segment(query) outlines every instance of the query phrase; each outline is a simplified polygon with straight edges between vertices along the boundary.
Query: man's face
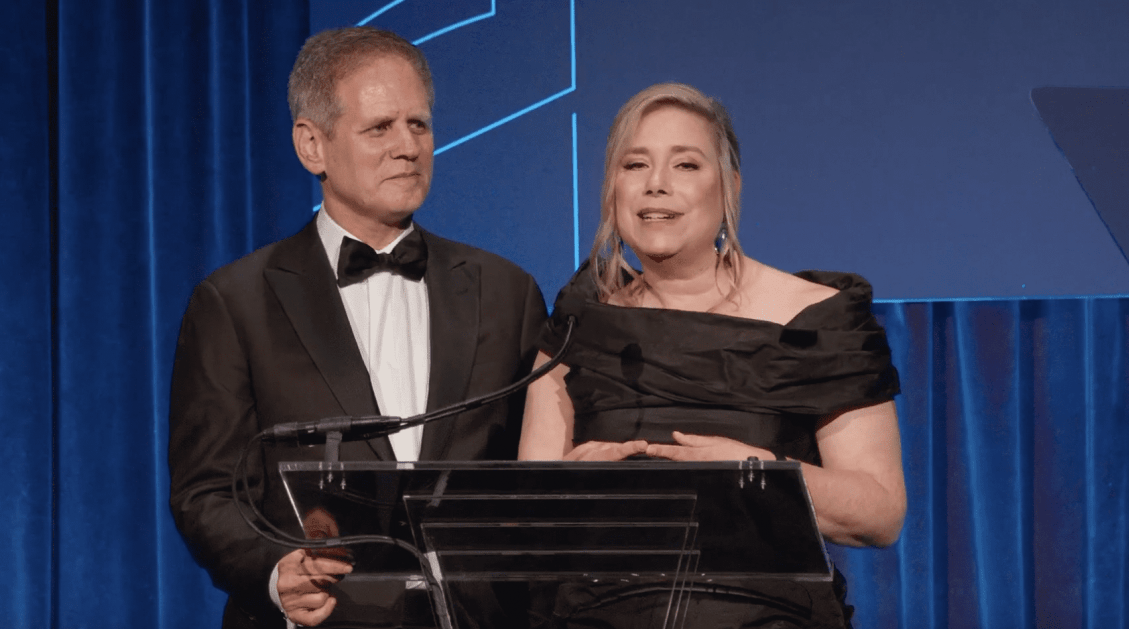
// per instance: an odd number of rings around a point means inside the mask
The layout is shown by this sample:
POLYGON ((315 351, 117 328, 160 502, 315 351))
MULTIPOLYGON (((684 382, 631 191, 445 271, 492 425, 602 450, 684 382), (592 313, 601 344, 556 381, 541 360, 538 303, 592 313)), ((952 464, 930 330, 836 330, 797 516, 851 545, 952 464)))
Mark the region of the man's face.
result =
POLYGON ((396 55, 385 55, 370 60, 337 83, 336 94, 344 111, 334 125, 333 137, 324 139, 323 165, 325 173, 323 184, 324 207, 341 225, 378 222, 384 225, 399 226, 422 204, 429 190, 432 175, 434 143, 427 93, 416 71, 408 61, 396 55))

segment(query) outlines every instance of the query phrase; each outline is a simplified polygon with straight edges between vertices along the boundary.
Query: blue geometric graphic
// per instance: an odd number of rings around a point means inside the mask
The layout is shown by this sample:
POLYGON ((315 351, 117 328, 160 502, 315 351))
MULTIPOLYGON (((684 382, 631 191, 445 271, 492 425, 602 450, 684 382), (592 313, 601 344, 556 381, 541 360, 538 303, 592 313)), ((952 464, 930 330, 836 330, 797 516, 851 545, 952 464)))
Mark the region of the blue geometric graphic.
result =
MULTIPOLYGON (((499 16, 497 0, 491 0, 485 10, 468 16, 467 6, 474 2, 448 3, 440 6, 421 1, 395 0, 373 10, 370 5, 356 25, 370 25, 388 28, 411 38, 414 44, 421 45, 453 34, 460 29, 499 16), (427 30, 422 34, 413 34, 422 28, 427 30)), ((576 91, 576 37, 575 0, 568 0, 568 85, 546 96, 537 95, 532 103, 487 121, 479 121, 453 138, 445 139, 442 124, 436 132, 437 146, 434 153, 439 155, 542 108, 576 91)), ((443 72, 442 67, 449 55, 434 54, 434 44, 424 47, 433 66, 440 104, 454 91, 463 106, 458 112, 439 111, 436 120, 450 121, 456 116, 463 116, 467 110, 476 110, 475 115, 486 109, 512 99, 514 89, 477 94, 473 84, 449 91, 443 83, 451 77, 465 73, 443 72), (468 96, 471 102, 475 96, 485 96, 486 106, 465 103, 468 96)), ((572 248, 574 266, 579 263, 579 197, 577 188, 576 137, 575 112, 572 117, 572 248)), ((328 10, 339 16, 361 9, 356 3, 329 3, 316 1, 311 4, 311 18, 317 28, 336 25, 332 20, 327 24, 316 24, 324 20, 328 10)), ((507 88, 529 82, 526 77, 542 77, 548 74, 543 67, 529 65, 523 75, 507 88)), ((523 17, 516 22, 525 32, 517 31, 523 36, 534 36, 537 26, 529 24, 529 17, 523 17)), ((485 35, 480 29, 466 40, 472 47, 482 49, 485 35)), ((511 40, 515 31, 512 25, 506 25, 494 38, 511 40)), ((502 11, 508 11, 507 17, 522 6, 512 3, 502 11)), ((464 48, 455 52, 457 57, 467 57, 471 54, 464 48)), ((513 62, 522 56, 511 54, 502 62, 513 62)), ((483 68, 472 68, 468 74, 483 73, 483 68)), ((529 55, 529 61, 537 62, 536 55, 529 55)), ((461 44, 451 44, 457 49, 461 44)))
MULTIPOLYGON (((570 86, 543 99, 435 149, 436 155, 490 131, 517 118, 529 113, 576 90, 576 49, 575 26, 575 0, 570 0, 570 86)), ((446 26, 414 40, 413 43, 418 46, 425 42, 471 24, 493 17, 497 14, 496 0, 491 0, 489 10, 485 12, 446 26)), ((407 0, 396 0, 373 12, 357 23, 358 26, 367 24, 391 9, 401 4, 407 0)))
POLYGON ((1031 91, 1032 100, 1094 207, 1123 253, 1129 260, 1129 89, 1069 87, 1041 87, 1031 91))

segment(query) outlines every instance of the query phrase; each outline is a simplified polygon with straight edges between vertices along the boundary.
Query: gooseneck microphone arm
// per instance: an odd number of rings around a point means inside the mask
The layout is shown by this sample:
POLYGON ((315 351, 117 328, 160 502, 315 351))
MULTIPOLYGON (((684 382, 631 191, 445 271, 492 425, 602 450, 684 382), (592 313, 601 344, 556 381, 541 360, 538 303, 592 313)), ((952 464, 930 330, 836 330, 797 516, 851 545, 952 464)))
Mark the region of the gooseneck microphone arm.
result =
POLYGON ((284 547, 309 550, 337 548, 368 543, 395 546, 412 554, 419 562, 428 590, 435 602, 435 610, 442 627, 454 626, 447 612, 446 593, 428 557, 412 544, 388 535, 370 534, 314 539, 308 539, 290 534, 268 520, 256 505, 246 467, 247 459, 252 448, 260 441, 296 441, 300 443, 325 443, 327 460, 336 461, 338 447, 342 440, 366 439, 394 433, 409 427, 421 425, 477 408, 506 397, 522 389, 560 364, 571 345, 573 332, 577 322, 576 316, 568 316, 564 343, 552 359, 517 382, 498 391, 474 398, 445 408, 404 419, 380 416, 368 417, 339 417, 310 422, 282 424, 260 432, 245 445, 232 472, 231 493, 236 510, 247 525, 260 537, 284 547))
POLYGON ((259 432, 244 447, 231 477, 231 492, 237 511, 248 526, 263 538, 286 547, 315 549, 337 547, 365 543, 380 543, 398 546, 418 555, 418 550, 403 541, 384 535, 363 535, 315 539, 299 538, 288 533, 269 521, 259 510, 251 493, 246 464, 251 448, 258 442, 296 441, 300 443, 323 443, 329 435, 331 443, 339 442, 338 435, 345 440, 366 439, 391 434, 410 427, 421 425, 480 407, 506 397, 526 387, 561 363, 572 343, 577 317, 569 315, 563 345, 549 361, 520 380, 500 390, 433 411, 405 419, 382 416, 358 417, 338 417, 309 422, 294 422, 275 426, 259 432), (269 531, 263 529, 258 522, 265 524, 269 531))
POLYGON ((567 320, 567 328, 562 346, 552 359, 520 380, 502 389, 437 410, 406 418, 388 416, 332 417, 314 421, 279 424, 263 431, 260 436, 264 442, 296 442, 300 444, 316 444, 326 442, 328 436, 335 432, 341 435, 343 441, 361 440, 389 435, 414 426, 419 426, 477 408, 509 396, 521 390, 560 364, 572 342, 572 334, 577 321, 576 317, 570 315, 567 320))

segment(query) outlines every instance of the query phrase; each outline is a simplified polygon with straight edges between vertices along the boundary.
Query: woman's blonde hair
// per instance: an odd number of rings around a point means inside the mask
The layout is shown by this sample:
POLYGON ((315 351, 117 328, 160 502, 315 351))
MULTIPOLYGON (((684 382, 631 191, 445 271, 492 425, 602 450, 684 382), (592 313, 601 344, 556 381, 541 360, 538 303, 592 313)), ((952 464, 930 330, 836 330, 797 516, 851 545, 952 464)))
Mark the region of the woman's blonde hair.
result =
POLYGON ((590 262, 600 298, 603 302, 639 275, 624 259, 624 243, 618 233, 616 222, 615 185, 618 165, 641 120, 648 113, 662 106, 679 107, 704 117, 712 128, 720 165, 723 200, 723 216, 722 229, 726 236, 719 250, 718 264, 731 269, 734 289, 739 285, 742 251, 738 241, 737 231, 740 214, 740 201, 737 181, 740 171, 739 145, 729 115, 721 103, 688 85, 677 83, 663 83, 648 87, 631 98, 617 113, 609 133, 601 198, 601 220, 590 256, 590 262), (625 283, 624 274, 630 279, 625 283))

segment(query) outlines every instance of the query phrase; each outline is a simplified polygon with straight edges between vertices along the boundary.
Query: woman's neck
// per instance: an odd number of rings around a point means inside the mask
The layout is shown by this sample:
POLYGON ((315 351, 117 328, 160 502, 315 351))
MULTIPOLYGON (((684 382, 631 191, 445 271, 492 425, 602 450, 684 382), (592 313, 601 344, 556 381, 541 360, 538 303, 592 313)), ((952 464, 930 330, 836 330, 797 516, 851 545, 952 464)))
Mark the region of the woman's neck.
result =
POLYGON ((643 272, 639 289, 633 297, 638 306, 706 312, 715 310, 725 302, 733 291, 733 272, 714 255, 701 258, 689 264, 674 257, 663 260, 642 259, 643 272))

